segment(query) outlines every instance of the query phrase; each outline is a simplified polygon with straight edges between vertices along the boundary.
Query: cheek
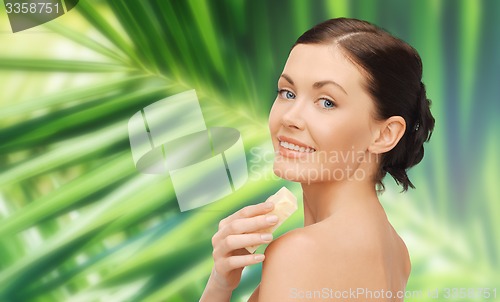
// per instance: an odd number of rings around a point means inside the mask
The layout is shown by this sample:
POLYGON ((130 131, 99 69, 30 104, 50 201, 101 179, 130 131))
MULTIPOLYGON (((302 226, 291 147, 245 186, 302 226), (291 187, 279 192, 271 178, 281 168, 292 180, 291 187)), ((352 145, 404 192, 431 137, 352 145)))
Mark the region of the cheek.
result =
MULTIPOLYGON (((331 119, 325 120, 320 123, 315 124, 311 132, 314 137, 314 141, 318 143, 322 158, 327 157, 341 158, 352 163, 353 158, 356 158, 362 155, 368 147, 370 142, 370 129, 368 124, 364 122, 364 115, 339 114, 331 119)), ((339 161, 335 160, 333 162, 339 163, 339 161)))

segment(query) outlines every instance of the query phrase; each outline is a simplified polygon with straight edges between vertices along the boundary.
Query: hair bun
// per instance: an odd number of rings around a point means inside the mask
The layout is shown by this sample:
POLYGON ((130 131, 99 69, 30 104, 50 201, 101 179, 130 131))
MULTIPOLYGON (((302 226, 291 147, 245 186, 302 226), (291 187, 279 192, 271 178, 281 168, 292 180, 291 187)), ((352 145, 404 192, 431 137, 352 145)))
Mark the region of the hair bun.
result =
POLYGON ((414 125, 413 130, 409 133, 409 138, 412 138, 414 147, 414 153, 412 157, 408 163, 407 169, 419 163, 422 159, 424 155, 424 151, 423 144, 430 140, 435 124, 435 120, 431 113, 430 108, 431 104, 431 100, 427 98, 425 86, 421 81, 420 84, 420 90, 419 95, 417 101, 417 116, 414 125))
POLYGON ((400 150, 407 150, 404 153, 399 151, 393 150, 389 151, 399 154, 401 156, 393 156, 389 158, 385 158, 384 164, 382 168, 382 173, 388 173, 393 177, 397 184, 403 186, 403 191, 407 191, 408 187, 415 188, 415 187, 408 177, 407 170, 417 164, 423 159, 424 153, 424 143, 430 140, 435 124, 435 120, 430 111, 431 101, 427 98, 425 85, 420 81, 420 88, 417 94, 416 106, 416 115, 414 118, 413 126, 407 128, 406 132, 396 148, 400 150))

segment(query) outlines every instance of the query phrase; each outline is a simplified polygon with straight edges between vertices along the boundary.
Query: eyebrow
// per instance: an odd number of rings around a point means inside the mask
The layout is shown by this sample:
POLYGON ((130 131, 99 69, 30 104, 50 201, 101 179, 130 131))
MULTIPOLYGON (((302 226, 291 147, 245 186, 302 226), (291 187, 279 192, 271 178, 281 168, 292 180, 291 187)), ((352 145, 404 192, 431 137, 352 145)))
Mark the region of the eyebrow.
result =
MULTIPOLYGON (((344 88, 341 85, 334 81, 330 80, 325 80, 323 81, 315 82, 312 87, 317 89, 323 87, 323 86, 328 84, 332 84, 336 86, 342 90, 347 96, 348 94, 344 88)), ((279 77, 283 78, 291 84, 294 85, 294 83, 292 79, 288 75, 284 74, 283 74, 279 77)))

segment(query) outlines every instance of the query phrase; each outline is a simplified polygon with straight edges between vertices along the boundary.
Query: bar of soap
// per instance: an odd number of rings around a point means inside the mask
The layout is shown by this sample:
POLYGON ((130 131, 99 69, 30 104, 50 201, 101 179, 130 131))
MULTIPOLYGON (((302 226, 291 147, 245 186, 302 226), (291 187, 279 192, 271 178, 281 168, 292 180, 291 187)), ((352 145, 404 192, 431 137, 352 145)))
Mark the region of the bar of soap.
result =
MULTIPOLYGON (((273 210, 269 213, 267 215, 275 214, 278 218, 278 223, 266 229, 260 230, 259 233, 272 233, 290 216, 298 209, 296 197, 285 187, 283 187, 269 198, 268 202, 273 202, 275 206, 273 210)), ((250 253, 254 253, 259 245, 245 247, 250 253)))

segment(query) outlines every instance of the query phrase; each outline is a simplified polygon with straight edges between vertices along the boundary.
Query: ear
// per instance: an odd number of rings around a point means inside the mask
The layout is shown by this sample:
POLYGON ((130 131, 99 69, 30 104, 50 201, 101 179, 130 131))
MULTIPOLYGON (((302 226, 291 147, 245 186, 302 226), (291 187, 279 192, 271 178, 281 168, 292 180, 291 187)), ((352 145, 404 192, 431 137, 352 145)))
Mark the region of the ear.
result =
POLYGON ((406 123, 404 119, 400 116, 392 116, 384 121, 379 125, 374 133, 374 140, 370 146, 369 145, 368 151, 375 154, 380 154, 385 153, 393 149, 397 144, 405 132, 406 127, 406 123))

